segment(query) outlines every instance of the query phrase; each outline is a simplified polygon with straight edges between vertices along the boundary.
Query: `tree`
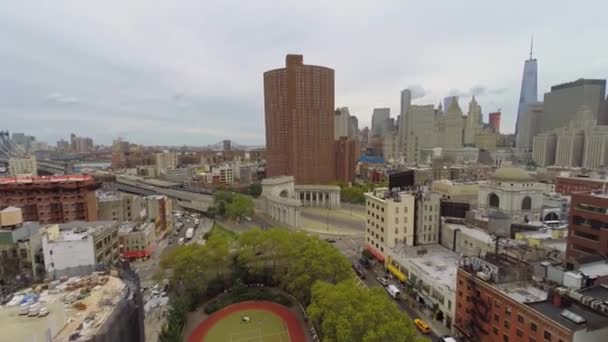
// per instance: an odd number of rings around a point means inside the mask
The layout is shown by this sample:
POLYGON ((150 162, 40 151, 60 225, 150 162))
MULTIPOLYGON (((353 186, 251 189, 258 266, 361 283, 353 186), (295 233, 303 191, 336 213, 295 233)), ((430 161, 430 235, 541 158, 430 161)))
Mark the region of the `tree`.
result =
POLYGON ((260 196, 262 192, 262 185, 259 183, 251 183, 249 187, 248 192, 252 197, 256 198, 260 196))
POLYGON ((254 204, 251 198, 243 195, 235 195, 230 203, 226 204, 226 214, 232 218, 239 219, 243 216, 249 216, 253 215, 254 211, 254 204))
POLYGON ((411 321, 404 313, 400 312, 396 306, 382 290, 378 288, 370 289, 359 287, 351 279, 337 284, 331 284, 324 282, 316 282, 312 289, 312 301, 307 311, 310 317, 320 329, 320 334, 323 341, 339 342, 356 341, 370 342, 399 341, 407 342, 422 341, 417 335, 414 327, 411 321))

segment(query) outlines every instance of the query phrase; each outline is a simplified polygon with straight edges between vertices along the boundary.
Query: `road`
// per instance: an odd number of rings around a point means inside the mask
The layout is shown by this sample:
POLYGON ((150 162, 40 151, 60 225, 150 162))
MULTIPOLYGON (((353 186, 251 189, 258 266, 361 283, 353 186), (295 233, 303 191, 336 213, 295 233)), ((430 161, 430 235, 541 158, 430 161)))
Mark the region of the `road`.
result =
MULTIPOLYGON (((320 235, 321 238, 326 239, 332 239, 336 241, 333 245, 352 262, 358 262, 358 260, 361 256, 361 252, 364 241, 364 236, 351 236, 347 237, 327 235, 320 235)), ((362 281, 364 285, 369 288, 383 286, 375 279, 378 277, 385 277, 383 265, 376 265, 367 270, 366 279, 362 281)), ((430 319, 416 309, 411 307, 405 299, 403 299, 396 302, 400 310, 405 311, 412 320, 422 316, 425 321, 429 322, 430 319)), ((432 332, 427 335, 420 335, 434 342, 439 340, 438 334, 432 332)))

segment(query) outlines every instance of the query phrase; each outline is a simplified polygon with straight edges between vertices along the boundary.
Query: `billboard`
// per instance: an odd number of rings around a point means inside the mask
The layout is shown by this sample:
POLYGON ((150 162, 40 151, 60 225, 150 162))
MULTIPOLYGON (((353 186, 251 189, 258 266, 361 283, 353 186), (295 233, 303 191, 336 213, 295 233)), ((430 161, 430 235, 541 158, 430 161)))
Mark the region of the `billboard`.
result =
POLYGON ((396 172, 389 175, 389 189, 393 190, 397 188, 402 189, 408 188, 414 186, 414 170, 408 170, 406 171, 396 172))

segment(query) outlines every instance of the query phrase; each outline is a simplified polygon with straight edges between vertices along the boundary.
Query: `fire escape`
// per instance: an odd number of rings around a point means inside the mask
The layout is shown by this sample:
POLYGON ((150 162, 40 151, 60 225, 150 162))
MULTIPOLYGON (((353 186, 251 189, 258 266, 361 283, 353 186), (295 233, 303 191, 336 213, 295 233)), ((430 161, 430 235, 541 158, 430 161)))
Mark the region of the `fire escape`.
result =
POLYGON ((468 329, 470 339, 474 341, 481 341, 483 337, 488 335, 491 333, 485 328, 491 326, 491 301, 488 297, 485 301, 481 295, 480 290, 475 279, 468 279, 468 285, 471 289, 469 293, 471 305, 467 308, 469 320, 465 324, 467 331, 468 329))

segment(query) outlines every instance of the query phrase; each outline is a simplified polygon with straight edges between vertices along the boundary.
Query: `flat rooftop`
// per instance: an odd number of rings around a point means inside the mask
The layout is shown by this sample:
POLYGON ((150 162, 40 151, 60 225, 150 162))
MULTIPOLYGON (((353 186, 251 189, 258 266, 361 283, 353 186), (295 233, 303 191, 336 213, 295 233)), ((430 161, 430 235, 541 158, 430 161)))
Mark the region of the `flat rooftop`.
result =
POLYGON ((577 270, 583 273, 592 278, 598 277, 599 278, 608 276, 608 262, 604 260, 593 262, 580 265, 577 270))
POLYGON ((401 246, 393 248, 394 255, 394 259, 401 264, 405 264, 406 260, 413 265, 417 266, 418 270, 423 272, 437 283, 449 288, 452 292, 456 290, 458 263, 459 265, 460 255, 440 245, 416 246, 401 246))
POLYGON ((89 175, 77 174, 72 174, 74 175, 48 176, 30 177, 26 176, 6 177, 0 177, 0 185, 7 184, 40 184, 57 183, 74 182, 93 181, 93 177, 89 175))
MULTIPOLYGON (((38 304, 49 309, 49 315, 45 317, 31 317, 18 315, 21 307, 16 300, 0 308, 0 329, 2 333, 2 338, 8 341, 46 341, 47 331, 49 331, 53 341, 65 342, 70 341, 69 337, 79 331, 81 338, 72 341, 89 340, 103 324, 114 310, 118 302, 125 294, 126 286, 121 279, 111 276, 102 276, 94 274, 88 276, 71 278, 65 282, 57 284, 55 288, 41 291, 38 304), (96 284, 88 296, 80 300, 74 300, 80 293, 81 287, 67 286, 70 282, 74 283, 95 278, 96 284), (80 311, 72 306, 76 302, 84 304, 80 311), (101 284, 102 277, 106 279, 105 283, 101 284)), ((32 289, 17 292, 14 298, 18 299, 26 293, 31 293, 32 289)))
POLYGON ((570 330, 575 331, 583 329, 592 330, 603 329, 608 326, 608 317, 598 313, 576 302, 574 302, 569 306, 562 308, 557 307, 547 300, 542 302, 526 304, 531 308, 550 318, 554 321, 564 326, 570 330), (585 320, 585 322, 578 324, 567 318, 562 315, 565 309, 579 316, 585 320))
POLYGON ((529 282, 515 282, 511 283, 507 283, 497 284, 496 287, 502 292, 514 300, 521 303, 534 303, 547 300, 548 296, 547 292, 539 288, 535 287, 529 282))

